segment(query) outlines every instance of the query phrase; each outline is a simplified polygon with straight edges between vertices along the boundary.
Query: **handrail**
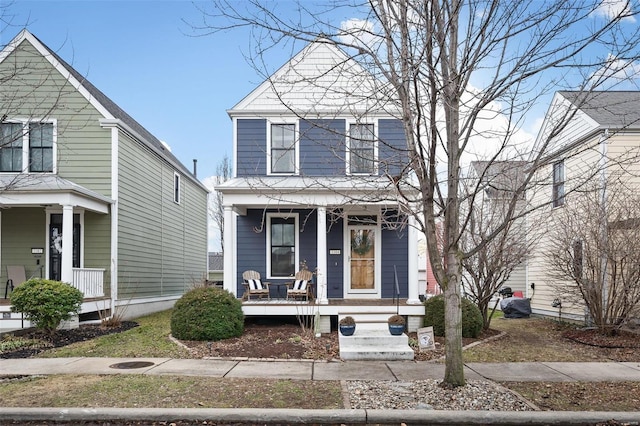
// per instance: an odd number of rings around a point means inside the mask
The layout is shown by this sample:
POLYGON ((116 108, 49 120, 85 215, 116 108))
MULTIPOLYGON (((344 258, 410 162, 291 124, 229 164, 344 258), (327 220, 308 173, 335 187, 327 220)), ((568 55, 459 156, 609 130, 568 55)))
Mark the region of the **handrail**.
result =
POLYGON ((397 269, 395 264, 394 263, 394 268, 395 288, 395 292, 394 299, 396 303, 396 314, 399 314, 399 305, 400 295, 398 279, 397 274, 397 269))

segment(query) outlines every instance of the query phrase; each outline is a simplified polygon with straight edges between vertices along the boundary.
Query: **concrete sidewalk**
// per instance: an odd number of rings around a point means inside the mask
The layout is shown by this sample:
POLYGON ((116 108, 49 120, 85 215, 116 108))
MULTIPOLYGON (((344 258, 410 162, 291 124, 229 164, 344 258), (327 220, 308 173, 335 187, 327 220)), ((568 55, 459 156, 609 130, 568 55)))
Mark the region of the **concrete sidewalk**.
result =
MULTIPOLYGON (((402 381, 428 379, 442 379, 444 375, 444 364, 429 362, 401 361, 345 361, 279 360, 249 359, 181 359, 159 358, 79 358, 50 358, 0 359, 0 375, 107 374, 177 375, 240 378, 257 378, 315 380, 379 380, 402 381)), ((640 381, 640 362, 579 362, 575 363, 553 362, 524 362, 520 363, 469 363, 465 365, 465 377, 470 380, 485 379, 499 382, 558 381, 590 382, 597 381, 640 381)))

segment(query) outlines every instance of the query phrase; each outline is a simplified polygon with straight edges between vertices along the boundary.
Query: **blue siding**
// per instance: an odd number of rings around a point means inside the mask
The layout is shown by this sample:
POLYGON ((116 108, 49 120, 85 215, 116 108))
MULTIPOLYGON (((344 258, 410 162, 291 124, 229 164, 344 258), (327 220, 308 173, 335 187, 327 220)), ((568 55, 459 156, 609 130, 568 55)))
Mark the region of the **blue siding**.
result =
POLYGON ((266 143, 267 139, 266 128, 266 120, 262 119, 237 119, 237 169, 236 174, 238 177, 255 176, 262 176, 266 175, 266 143))
POLYGON ((330 120, 300 120, 299 124, 300 138, 300 167, 302 175, 311 176, 332 176, 345 175, 345 149, 344 138, 346 126, 345 120, 341 119, 334 119, 330 120))
POLYGON ((408 229, 396 230, 382 229, 382 285, 381 292, 382 298, 393 298, 395 294, 394 264, 396 267, 401 298, 408 298, 408 229))
MULTIPOLYGON (((237 295, 241 296, 244 292, 242 273, 247 270, 254 270, 260 273, 262 278, 266 278, 267 269, 266 260, 266 239, 267 235, 266 222, 262 232, 255 232, 256 229, 262 229, 262 222, 264 213, 263 209, 249 209, 246 216, 239 216, 237 223, 237 287, 237 295)), ((308 269, 315 271, 317 260, 317 218, 315 210, 295 210, 291 213, 298 213, 299 232, 299 257, 300 261, 306 260, 308 269)), ((289 279, 269 279, 270 282, 283 282, 290 281, 289 279)), ((276 298, 278 289, 274 287, 271 291, 271 296, 276 298)), ((271 209, 266 212, 277 212, 277 210, 271 209)))
POLYGON ((344 221, 340 218, 335 223, 331 223, 327 220, 328 231, 327 242, 327 251, 339 249, 341 254, 337 255, 326 253, 327 259, 327 298, 344 298, 344 257, 345 253, 344 240, 344 221))
POLYGON ((406 140, 403 125, 401 120, 393 119, 381 119, 378 121, 379 157, 379 174, 387 174, 395 176, 400 174, 403 166, 407 164, 408 158, 406 148, 406 140))

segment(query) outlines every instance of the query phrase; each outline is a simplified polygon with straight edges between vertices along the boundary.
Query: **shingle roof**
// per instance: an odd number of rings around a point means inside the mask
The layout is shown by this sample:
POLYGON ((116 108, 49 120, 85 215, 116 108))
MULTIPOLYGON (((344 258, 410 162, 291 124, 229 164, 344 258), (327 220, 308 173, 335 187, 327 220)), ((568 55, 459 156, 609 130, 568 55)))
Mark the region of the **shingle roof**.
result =
POLYGON ((568 91, 561 91, 558 93, 581 110, 600 125, 604 127, 621 128, 640 128, 640 91, 598 91, 590 92, 568 91))
POLYGON ((208 255, 209 259, 209 263, 208 270, 213 271, 219 271, 224 269, 224 262, 223 253, 221 252, 209 252, 208 255))

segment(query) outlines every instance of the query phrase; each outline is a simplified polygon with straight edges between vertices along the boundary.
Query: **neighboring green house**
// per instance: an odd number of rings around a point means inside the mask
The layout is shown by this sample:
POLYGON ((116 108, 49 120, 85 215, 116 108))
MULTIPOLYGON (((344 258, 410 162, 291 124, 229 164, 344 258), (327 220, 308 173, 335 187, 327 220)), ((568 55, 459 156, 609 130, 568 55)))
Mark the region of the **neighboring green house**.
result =
MULTIPOLYGON (((0 53, 0 282, 6 283, 8 265, 25 266, 26 277, 39 276, 69 282, 84 292, 83 315, 90 317, 91 312, 115 310, 128 318, 168 308, 190 287, 207 276, 207 190, 185 166, 157 139, 32 34, 23 29, 0 53)), ((0 306, 5 313, 0 321, 0 328, 6 327, 8 304, 6 300, 0 306)))

